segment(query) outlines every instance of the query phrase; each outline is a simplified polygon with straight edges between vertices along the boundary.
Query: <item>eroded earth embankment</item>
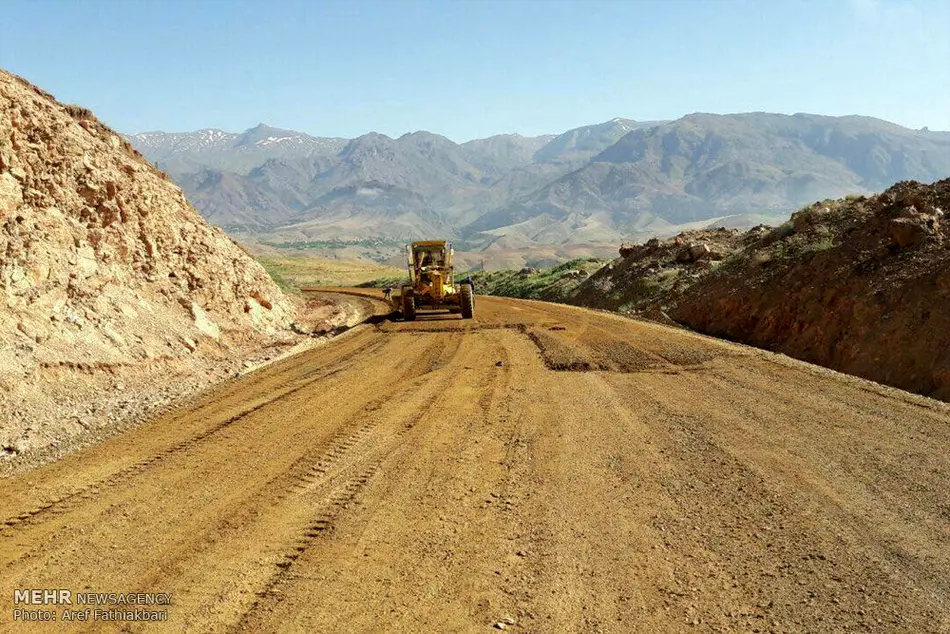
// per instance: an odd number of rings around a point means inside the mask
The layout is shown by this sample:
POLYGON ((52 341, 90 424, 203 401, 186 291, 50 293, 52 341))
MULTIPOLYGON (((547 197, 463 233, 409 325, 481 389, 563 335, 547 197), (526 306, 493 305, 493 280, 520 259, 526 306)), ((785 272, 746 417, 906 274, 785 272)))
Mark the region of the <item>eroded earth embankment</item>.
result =
POLYGON ((899 183, 880 195, 819 202, 796 213, 788 223, 776 228, 758 227, 746 232, 723 230, 686 233, 666 241, 653 240, 643 245, 624 245, 620 258, 587 279, 569 301, 588 306, 635 311, 659 319, 672 319, 695 330, 773 350, 817 364, 943 400, 950 400, 950 224, 943 213, 950 208, 950 179, 927 185, 911 182, 899 183))

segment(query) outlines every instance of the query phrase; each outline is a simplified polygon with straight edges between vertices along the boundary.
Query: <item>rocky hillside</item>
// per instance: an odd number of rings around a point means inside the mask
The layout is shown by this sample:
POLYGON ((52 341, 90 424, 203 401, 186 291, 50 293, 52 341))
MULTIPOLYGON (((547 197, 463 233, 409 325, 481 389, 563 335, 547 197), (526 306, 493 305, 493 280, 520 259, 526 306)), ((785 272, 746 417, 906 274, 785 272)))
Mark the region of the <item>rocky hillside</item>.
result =
POLYGON ((950 207, 950 179, 929 185, 904 181, 873 197, 853 197, 809 205, 793 215, 791 220, 778 228, 758 227, 744 233, 725 231, 689 233, 670 240, 623 246, 620 257, 585 281, 568 301, 579 304, 646 313, 656 318, 674 320, 696 330, 780 352, 799 359, 944 400, 950 400, 950 228, 944 214, 950 207))
POLYGON ((670 313, 674 319, 698 330, 778 351, 797 358, 944 400, 950 400, 950 225, 944 221, 944 210, 950 209, 950 179, 928 186, 912 182, 902 183, 873 198, 815 205, 793 216, 791 227, 753 243, 728 267, 693 285, 670 313))
POLYGON ((655 316, 668 307, 691 285, 732 256, 750 240, 769 228, 761 226, 744 233, 734 229, 697 230, 686 232, 665 240, 653 238, 642 244, 624 243, 620 249, 620 257, 594 272, 567 300, 571 303, 609 310, 625 312, 639 312, 650 311, 655 316))
POLYGON ((293 308, 261 267, 218 229, 207 224, 186 201, 182 191, 139 155, 128 142, 101 124, 87 109, 59 104, 53 97, 16 76, 0 71, 0 316, 0 445, 8 456, 61 441, 65 432, 80 434, 120 416, 122 400, 130 410, 137 396, 133 386, 141 386, 146 397, 160 402, 171 397, 153 390, 165 387, 174 390, 226 372, 243 355, 252 354, 288 331, 293 308))

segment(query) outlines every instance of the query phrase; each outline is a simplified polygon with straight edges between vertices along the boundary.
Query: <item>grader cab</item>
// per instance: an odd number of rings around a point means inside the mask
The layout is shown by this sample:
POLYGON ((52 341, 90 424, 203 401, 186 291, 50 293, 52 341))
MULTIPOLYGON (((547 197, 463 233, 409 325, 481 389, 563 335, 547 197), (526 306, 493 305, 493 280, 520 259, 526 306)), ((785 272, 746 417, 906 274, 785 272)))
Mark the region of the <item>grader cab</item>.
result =
POLYGON ((401 288, 401 308, 404 319, 410 321, 416 319, 417 309, 447 309, 453 313, 459 312, 464 320, 474 318, 474 290, 470 279, 459 284, 455 283, 452 262, 453 252, 450 243, 443 241, 419 241, 408 244, 407 251, 410 284, 401 288))

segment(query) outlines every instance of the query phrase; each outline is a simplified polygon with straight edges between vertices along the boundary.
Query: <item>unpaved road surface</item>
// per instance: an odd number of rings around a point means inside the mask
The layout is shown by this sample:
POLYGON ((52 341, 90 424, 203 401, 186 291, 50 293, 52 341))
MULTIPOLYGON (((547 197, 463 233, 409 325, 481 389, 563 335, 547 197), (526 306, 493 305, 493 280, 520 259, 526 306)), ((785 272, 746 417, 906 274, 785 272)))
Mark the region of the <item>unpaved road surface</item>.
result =
POLYGON ((184 408, 54 463, 3 481, 0 502, 0 628, 11 631, 127 629, 175 631, 427 632, 511 630, 529 632, 831 631, 950 632, 950 412, 948 406, 762 352, 664 327, 564 306, 480 297, 475 321, 440 318, 361 325, 333 342, 224 384, 184 408), (64 588, 76 591, 172 593, 165 623, 24 623, 12 621, 16 588, 64 588))

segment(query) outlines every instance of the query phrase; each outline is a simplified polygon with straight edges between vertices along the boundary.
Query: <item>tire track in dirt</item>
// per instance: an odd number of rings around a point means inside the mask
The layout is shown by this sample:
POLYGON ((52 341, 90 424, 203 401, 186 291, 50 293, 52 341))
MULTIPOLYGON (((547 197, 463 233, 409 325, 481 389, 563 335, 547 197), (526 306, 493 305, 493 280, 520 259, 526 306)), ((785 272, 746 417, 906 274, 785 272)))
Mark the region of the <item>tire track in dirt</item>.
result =
MULTIPOLYGON (((129 476, 144 477, 150 470, 141 469, 133 473, 131 470, 122 470, 121 477, 107 478, 105 484, 72 496, 61 505, 50 508, 40 516, 47 521, 81 510, 98 496, 106 493, 114 497, 121 491, 133 491, 136 479, 129 476)), ((186 451, 170 451, 151 463, 151 467, 166 463, 171 459, 184 460, 191 454, 202 452, 207 442, 223 435, 223 429, 217 429, 215 434, 206 434, 203 443, 187 443, 186 451)), ((284 393, 282 398, 270 398, 264 405, 278 405, 285 408, 288 399, 302 389, 312 385, 316 380, 337 374, 340 369, 336 368, 308 381, 303 385, 284 393)), ((365 411, 370 412, 375 410, 390 397, 393 392, 399 390, 399 384, 387 383, 387 387, 365 406, 365 411)), ((410 368, 403 376, 408 380, 415 376, 421 376, 430 371, 432 363, 414 364, 411 358, 399 360, 410 368)), ((36 548, 25 550, 7 563, 6 567, 21 565, 40 554, 43 550, 36 548)), ((31 522, 21 521, 14 527, 20 531, 29 528, 42 526, 42 521, 31 522)), ((430 343, 423 354, 434 358, 439 355, 431 351, 433 347, 444 347, 448 341, 430 343)), ((386 340, 361 346, 361 351, 374 350, 392 340, 386 340)), ((266 407, 255 407, 243 420, 252 415, 260 417, 266 412, 266 407)), ((258 427, 268 423, 267 418, 258 418, 253 425, 258 427)), ((13 533, 8 537, 14 537, 22 533, 13 533)))
POLYGON ((280 499, 289 500, 313 508, 296 536, 284 550, 273 575, 256 594, 257 598, 232 629, 232 631, 260 631, 250 625, 258 611, 272 611, 274 601, 279 601, 279 586, 292 579, 294 563, 312 548, 316 541, 333 529, 334 524, 377 472, 386 458, 418 424, 431 416, 440 406, 439 401, 428 398, 427 394, 440 394, 452 384, 455 376, 447 366, 456 358, 462 339, 457 335, 447 343, 439 342, 427 348, 416 364, 424 377, 445 369, 443 374, 416 385, 412 393, 404 396, 406 401, 419 403, 409 406, 412 414, 398 423, 394 432, 371 448, 366 448, 371 431, 382 425, 385 412, 379 412, 379 420, 368 424, 339 444, 339 449, 329 451, 329 457, 315 463, 280 499), (337 460, 343 463, 335 470, 343 481, 334 483, 332 466, 337 460), (311 499, 301 500, 307 493, 314 494, 319 490, 324 492, 311 499), (345 463, 345 457, 356 456, 350 463, 345 463), (354 475, 344 477, 349 471, 357 471, 354 475))
MULTIPOLYGON (((498 420, 497 408, 502 405, 514 374, 507 350, 492 339, 481 341, 466 335, 458 338, 466 345, 441 372, 448 377, 448 382, 434 389, 430 386, 418 389, 421 404, 411 418, 417 421, 413 427, 411 439, 394 445, 380 457, 377 473, 402 473, 417 456, 417 449, 448 428, 486 441, 489 435, 494 436, 497 424, 507 428, 508 424, 498 420), (470 365, 472 357, 478 357, 477 366, 470 365), (466 397, 476 385, 472 401, 466 397), (450 396, 445 390, 451 385, 453 389, 450 396)), ((367 487, 372 487, 371 496, 378 495, 378 490, 396 486, 400 493, 415 496, 415 491, 441 487, 438 483, 414 476, 411 489, 407 489, 396 480, 390 483, 371 478, 361 485, 360 494, 351 509, 357 513, 342 513, 318 534, 310 534, 314 538, 296 558, 274 586, 275 591, 259 599, 258 605, 239 627, 245 631, 273 631, 281 623, 294 621, 294 612, 286 612, 288 603, 307 595, 313 580, 310 571, 327 548, 334 548, 334 543, 344 534, 351 534, 367 521, 365 509, 360 500, 367 487)), ((429 580, 425 594, 415 598, 418 609, 430 609, 430 602, 437 602, 442 586, 429 580)), ((435 509, 421 500, 418 514, 435 513, 435 509)), ((467 441, 463 447, 478 451, 486 445, 476 440, 473 447, 467 441)), ((484 470, 476 463, 469 463, 466 469, 484 470)), ((419 547, 420 534, 412 548, 419 547)), ((443 580, 453 583, 451 574, 443 580)), ((358 632, 364 627, 351 624, 358 632)), ((525 349, 534 349, 527 343, 525 349)))
POLYGON ((107 477, 83 486, 68 494, 55 498, 12 517, 8 517, 0 523, 0 538, 11 529, 34 524, 48 514, 56 515, 68 511, 73 505, 89 501, 101 493, 119 484, 132 477, 142 474, 148 468, 182 452, 193 449, 201 443, 235 424, 245 420, 251 415, 318 382, 341 372, 357 360, 360 354, 369 353, 383 345, 383 342, 373 341, 358 348, 330 368, 311 372, 300 378, 295 378, 280 384, 277 388, 286 388, 254 406, 212 425, 206 429, 114 473, 107 477))
MULTIPOLYGON (((404 365, 404 369, 395 373, 403 378, 398 382, 387 381, 387 388, 377 393, 344 420, 335 425, 339 428, 332 437, 304 455, 261 487, 260 493, 235 509, 236 513, 222 518, 217 524, 202 530, 200 535, 189 535, 187 548, 171 550, 165 559, 153 562, 154 577, 138 584, 142 591, 147 591, 161 581, 169 567, 179 567, 201 555, 202 550, 245 530, 258 517, 273 514, 289 514, 288 508, 300 503, 305 508, 316 502, 307 499, 307 493, 313 493, 316 485, 322 481, 322 488, 333 485, 333 491, 324 491, 323 499, 334 508, 347 503, 355 489, 348 480, 340 482, 340 472, 351 473, 354 464, 363 464, 365 455, 371 454, 378 439, 378 427, 388 425, 393 409, 407 408, 411 411, 420 411, 416 405, 403 405, 410 398, 429 400, 427 394, 445 389, 453 377, 437 371, 452 359, 460 343, 459 337, 440 338, 419 349, 410 350, 398 343, 397 336, 386 337, 384 343, 401 355, 395 366, 404 365), (346 493, 341 497, 333 492, 339 489, 346 493), (406 383, 414 387, 407 390, 406 383)), ((412 418, 400 432, 399 437, 407 431, 424 412, 412 418)), ((263 540, 273 542, 276 532, 270 531, 263 540)), ((357 473, 353 478, 361 485, 364 474, 357 473)), ((285 555, 292 557, 295 551, 289 545, 285 555)), ((207 453, 208 449, 202 446, 201 451, 207 453)), ((22 558, 9 564, 21 562, 22 558)))

